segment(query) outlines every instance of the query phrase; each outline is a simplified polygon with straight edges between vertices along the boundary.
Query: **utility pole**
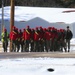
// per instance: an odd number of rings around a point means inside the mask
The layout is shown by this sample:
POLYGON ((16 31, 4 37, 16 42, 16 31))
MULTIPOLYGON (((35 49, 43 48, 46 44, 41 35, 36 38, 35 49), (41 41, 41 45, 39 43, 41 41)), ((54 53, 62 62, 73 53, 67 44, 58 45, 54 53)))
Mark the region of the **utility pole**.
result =
POLYGON ((1 28, 1 32, 3 32, 4 26, 4 0, 2 0, 2 23, 1 28))
MULTIPOLYGON (((12 32, 12 28, 14 25, 14 9, 15 11, 14 6, 14 0, 11 0, 11 5, 10 18, 10 32, 12 32)), ((12 50, 12 39, 10 42, 10 53, 12 50)))

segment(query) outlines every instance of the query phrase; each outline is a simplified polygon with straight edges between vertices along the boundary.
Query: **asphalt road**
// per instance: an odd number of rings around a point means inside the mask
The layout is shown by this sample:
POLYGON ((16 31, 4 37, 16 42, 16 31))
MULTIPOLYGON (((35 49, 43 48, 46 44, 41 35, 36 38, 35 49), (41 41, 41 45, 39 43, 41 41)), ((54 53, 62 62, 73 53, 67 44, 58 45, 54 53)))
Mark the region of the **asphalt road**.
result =
POLYGON ((18 58, 34 58, 43 57, 44 59, 44 57, 57 58, 75 58, 75 52, 70 52, 68 53, 69 52, 64 53, 66 52, 47 52, 49 53, 45 52, 23 52, 25 53, 18 52, 20 53, 14 52, 10 52, 6 53, 2 52, 1 54, 0 52, 0 59, 5 59, 18 58))

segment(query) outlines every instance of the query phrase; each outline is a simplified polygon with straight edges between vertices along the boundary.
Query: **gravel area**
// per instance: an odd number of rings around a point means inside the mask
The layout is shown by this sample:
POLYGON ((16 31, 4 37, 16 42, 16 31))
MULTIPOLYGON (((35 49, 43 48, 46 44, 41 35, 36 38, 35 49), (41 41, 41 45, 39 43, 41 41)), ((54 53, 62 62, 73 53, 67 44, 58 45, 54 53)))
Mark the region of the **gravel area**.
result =
POLYGON ((18 52, 20 53, 14 52, 7 52, 9 53, 4 52, 6 53, 2 52, 0 54, 0 59, 4 59, 17 58, 34 58, 43 57, 44 59, 44 57, 57 58, 75 58, 75 52, 68 52, 70 53, 66 52, 67 53, 63 52, 47 52, 49 53, 45 52, 23 52, 25 53, 18 52))

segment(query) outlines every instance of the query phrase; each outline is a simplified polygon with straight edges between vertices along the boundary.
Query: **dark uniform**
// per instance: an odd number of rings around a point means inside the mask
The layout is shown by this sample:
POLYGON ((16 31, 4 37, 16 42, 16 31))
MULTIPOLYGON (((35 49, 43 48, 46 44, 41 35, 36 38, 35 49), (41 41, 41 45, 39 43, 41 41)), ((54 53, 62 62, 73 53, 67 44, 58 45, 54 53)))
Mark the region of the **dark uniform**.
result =
POLYGON ((42 27, 40 27, 39 33, 40 37, 39 42, 40 50, 38 51, 43 52, 44 52, 44 32, 42 27))
POLYGON ((26 48, 25 39, 25 33, 26 29, 23 29, 22 41, 23 43, 23 52, 25 52, 25 46, 26 48))
POLYGON ((73 35, 73 34, 69 28, 69 26, 67 26, 66 37, 66 48, 68 48, 68 53, 70 50, 70 40, 72 39, 73 35))
POLYGON ((35 30, 33 29, 31 29, 31 52, 34 52, 34 36, 35 30))
POLYGON ((21 47, 21 52, 23 52, 24 41, 23 40, 23 33, 21 29, 20 28, 19 35, 19 40, 18 38, 19 42, 19 46, 21 47))
POLYGON ((42 29, 44 30, 44 49, 47 53, 48 52, 47 41, 47 32, 46 34, 47 30, 46 28, 42 29))
POLYGON ((60 30, 60 40, 59 38, 60 44, 60 51, 64 52, 63 51, 63 47, 66 53, 66 44, 65 40, 66 34, 65 30, 61 29, 60 30))

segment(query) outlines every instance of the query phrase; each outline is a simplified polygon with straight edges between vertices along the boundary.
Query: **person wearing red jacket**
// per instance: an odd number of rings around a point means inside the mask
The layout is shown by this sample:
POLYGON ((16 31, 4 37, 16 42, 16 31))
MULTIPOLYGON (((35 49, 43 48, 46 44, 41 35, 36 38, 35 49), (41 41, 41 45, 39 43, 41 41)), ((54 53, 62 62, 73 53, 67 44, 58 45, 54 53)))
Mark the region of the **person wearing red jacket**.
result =
POLYGON ((57 45, 58 41, 57 42, 58 36, 57 30, 58 29, 54 28, 53 33, 53 51, 59 51, 56 49, 58 49, 57 45))
POLYGON ((21 52, 23 52, 23 45, 24 45, 24 41, 22 39, 23 38, 23 33, 21 29, 18 31, 18 35, 17 35, 18 38, 17 38, 17 52, 19 52, 19 50, 21 49, 21 52), (21 47, 21 48, 20 48, 21 47))
POLYGON ((30 26, 27 26, 26 28, 24 38, 25 36, 25 51, 28 52, 29 52, 29 45, 31 44, 30 40, 31 42, 31 31, 30 26))
POLYGON ((46 35, 47 29, 45 28, 43 29, 44 33, 44 37, 43 35, 44 41, 44 48, 47 53, 48 51, 47 44, 46 40, 47 41, 46 37, 48 36, 46 36, 47 34, 46 35))
POLYGON ((34 50, 35 52, 39 52, 39 37, 40 39, 38 27, 36 27, 34 34, 34 50))
POLYGON ((50 47, 51 41, 50 43, 51 37, 51 32, 49 27, 47 30, 48 31, 46 31, 44 36, 45 36, 47 47, 47 52, 50 51, 50 47))
POLYGON ((50 45, 50 51, 54 51, 54 45, 55 33, 54 29, 56 28, 52 27, 51 28, 50 30, 51 34, 50 45))
POLYGON ((25 33, 26 29, 24 27, 23 32, 22 41, 24 42, 23 47, 23 52, 25 52, 25 44, 26 46, 25 41, 25 33))
POLYGON ((39 35, 40 37, 39 42, 40 50, 38 51, 43 52, 44 52, 44 32, 42 27, 40 25, 39 31, 39 35))
POLYGON ((63 47, 65 51, 66 53, 66 41, 65 40, 66 34, 64 29, 60 29, 60 51, 63 52, 63 47))
POLYGON ((17 35, 16 28, 14 26, 12 32, 10 32, 10 41, 12 41, 12 52, 16 52, 16 43, 17 35))
POLYGON ((34 52, 34 36, 35 30, 33 29, 31 29, 31 52, 34 52))

